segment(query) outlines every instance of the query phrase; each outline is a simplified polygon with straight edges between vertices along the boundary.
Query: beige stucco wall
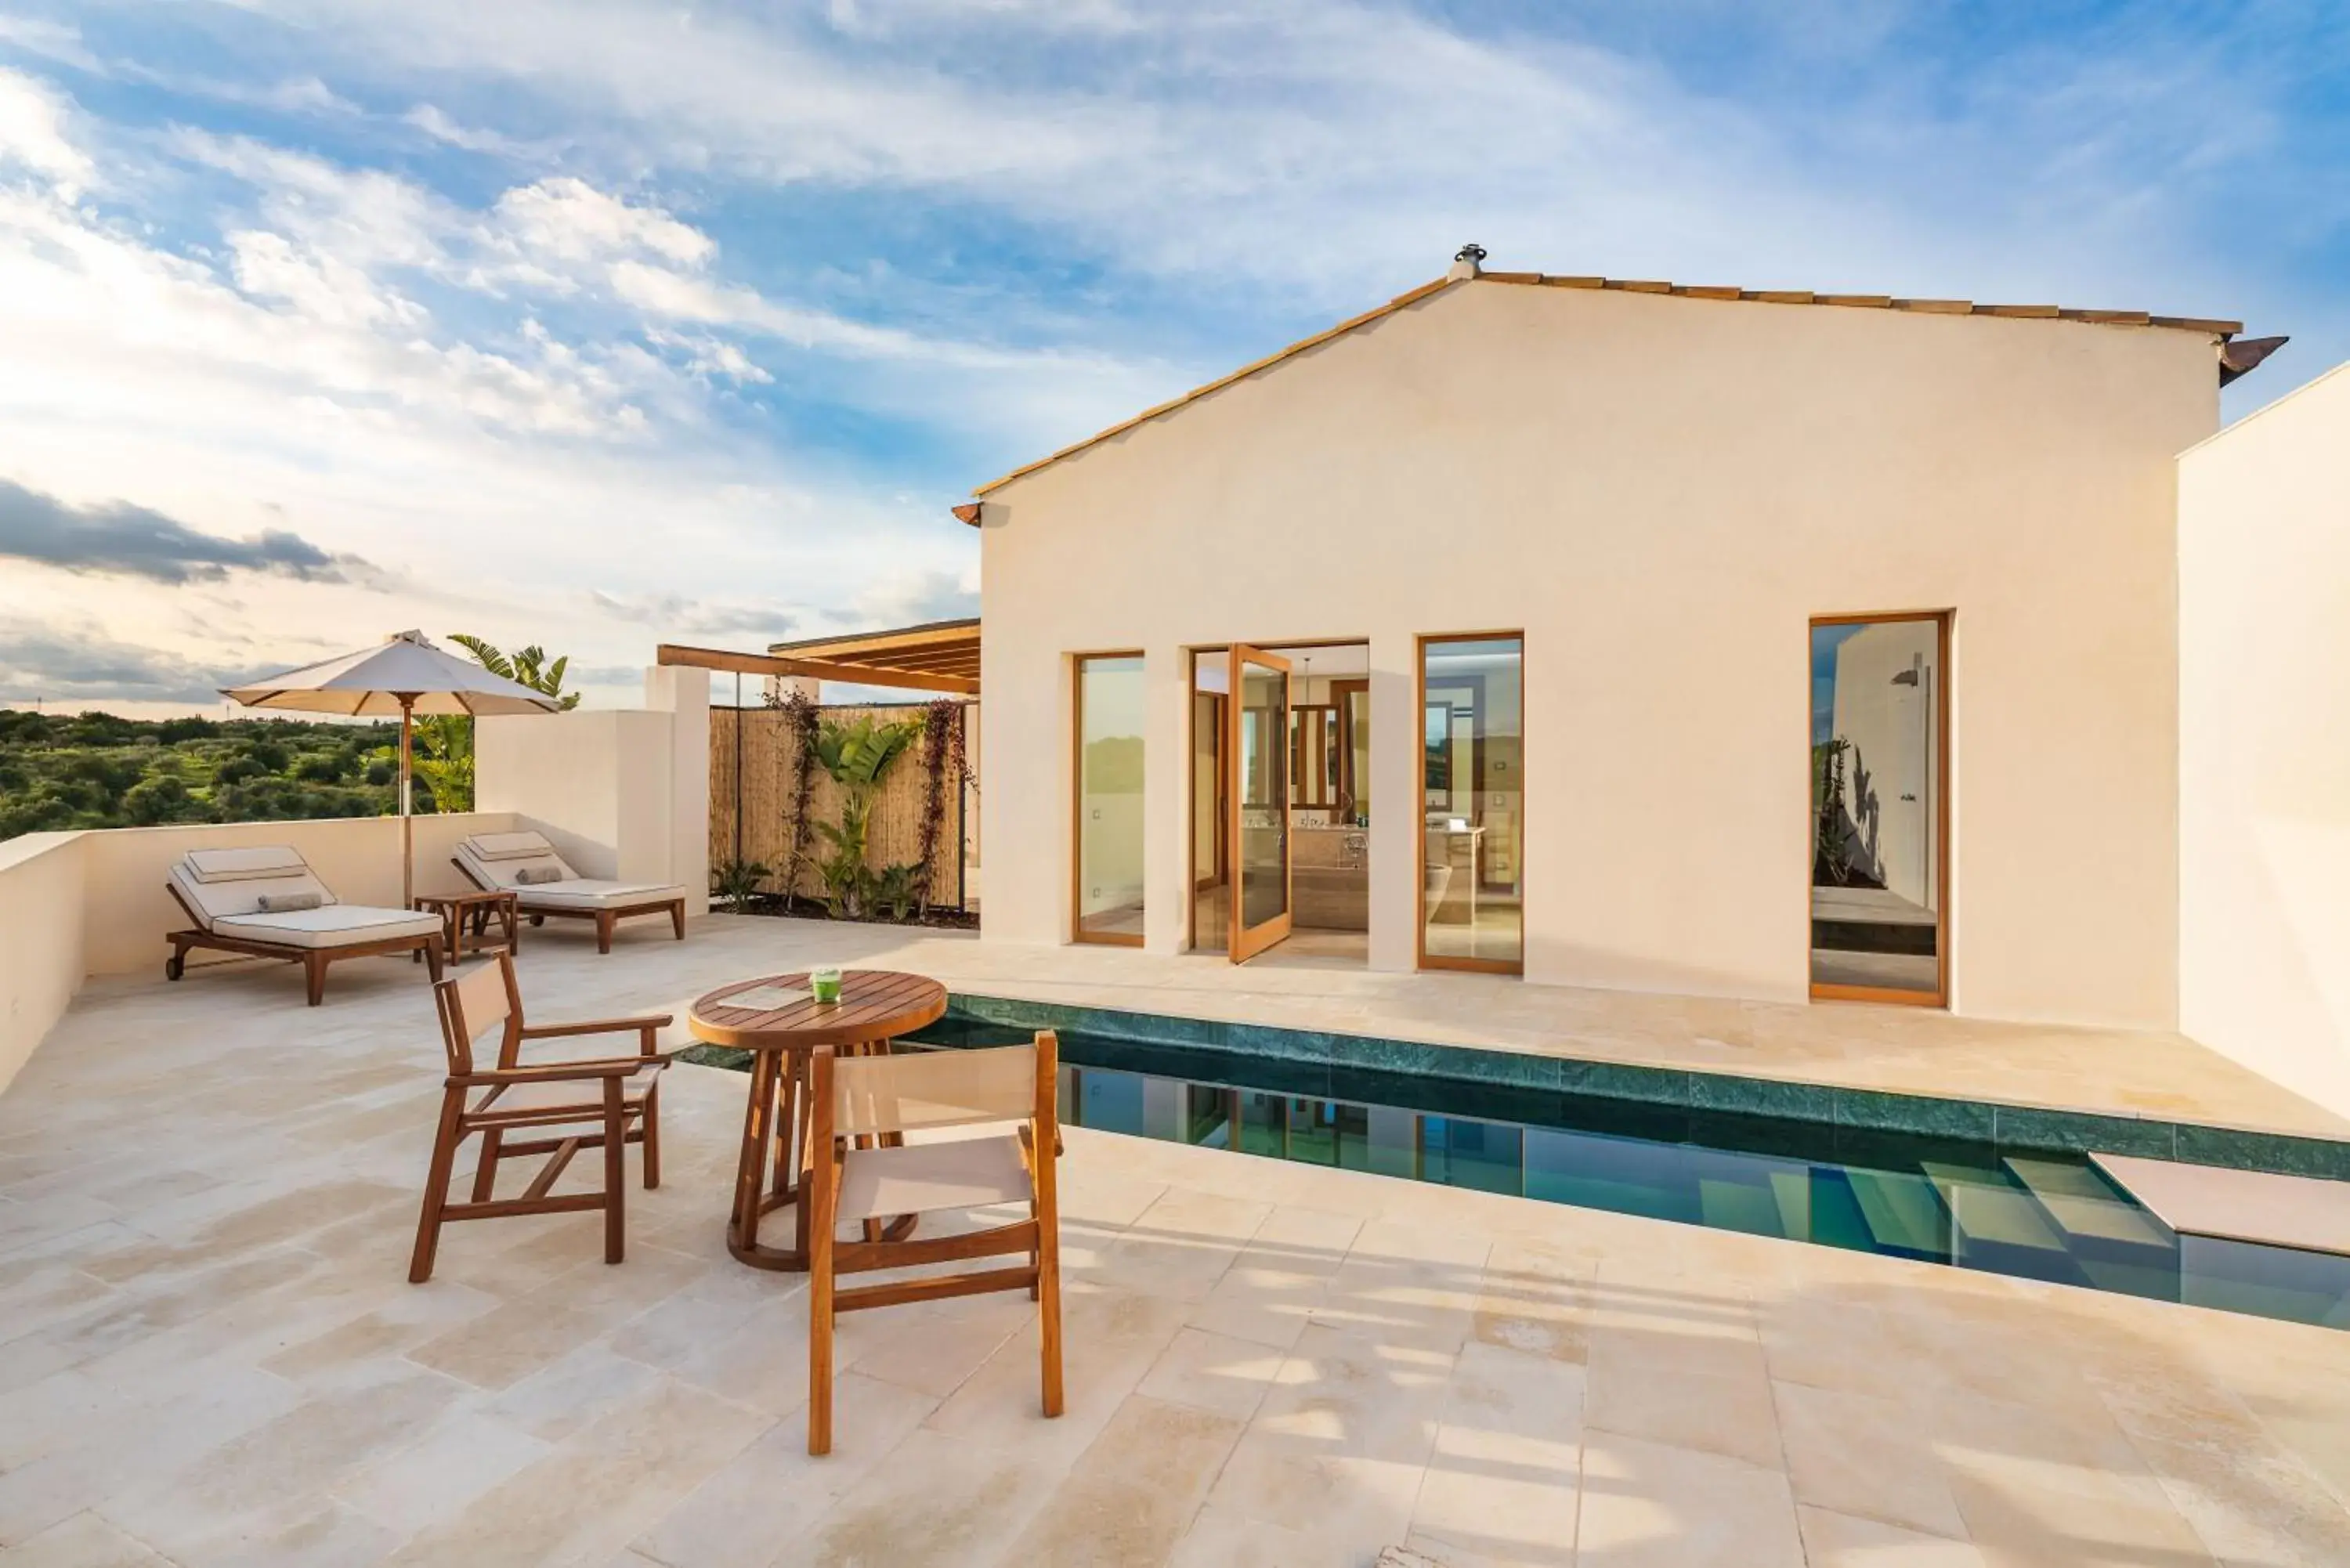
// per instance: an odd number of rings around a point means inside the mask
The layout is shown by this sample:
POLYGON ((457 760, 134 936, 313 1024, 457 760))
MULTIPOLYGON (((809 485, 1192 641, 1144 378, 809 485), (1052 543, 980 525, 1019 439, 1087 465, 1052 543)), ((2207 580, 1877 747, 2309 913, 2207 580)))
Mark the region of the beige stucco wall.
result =
POLYGON ((647 707, 484 719, 477 727, 477 803, 483 809, 518 812, 547 835, 570 864, 584 876, 680 885, 687 889, 689 913, 706 913, 708 891, 709 706, 706 670, 658 668, 647 670, 647 707))
POLYGON ((1056 943, 1068 936, 1069 653, 1142 648, 1149 659, 1149 946, 1180 947, 1188 805, 1184 647, 1232 640, 1370 639, 1373 715, 1372 963, 1408 968, 1418 854, 1418 800, 1414 633, 1525 628, 1528 975, 1531 980, 1781 999, 1806 992, 1808 618, 1818 613, 1954 608, 1954 1006, 1975 1015, 2167 1026, 2177 1008, 2174 455, 2218 426, 2212 339, 2188 331, 1679 298, 1481 282, 1458 286, 988 495, 983 534, 988 738, 983 786, 988 940, 1056 943))
MULTIPOLYGON (((284 844, 296 846, 338 898, 347 903, 398 907, 401 897, 399 819, 380 817, 221 825, 191 825, 29 835, 0 844, 0 1088, 4 1088, 88 977, 160 972, 170 950, 164 934, 188 927, 189 919, 163 888, 170 865, 192 849, 284 844)), ((413 818, 418 893, 456 891, 464 885, 449 861, 460 838, 471 833, 509 830, 522 823, 513 813, 491 812, 413 818)))
POLYGON ((2350 365, 2269 406, 2180 458, 2181 1030, 2330 1108, 2350 1115, 2350 365))
POLYGON ((70 1002, 85 978, 82 907, 86 870, 85 833, 33 833, 0 843, 0 1089, 5 1089, 70 1002))

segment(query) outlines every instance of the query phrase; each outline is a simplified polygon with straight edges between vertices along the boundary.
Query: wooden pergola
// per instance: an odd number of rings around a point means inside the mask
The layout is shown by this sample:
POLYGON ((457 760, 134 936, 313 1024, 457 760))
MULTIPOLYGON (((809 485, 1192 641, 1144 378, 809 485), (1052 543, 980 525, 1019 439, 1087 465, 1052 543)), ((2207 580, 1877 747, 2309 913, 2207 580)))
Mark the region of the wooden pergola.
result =
POLYGON ((980 690, 980 620, 974 618, 868 633, 773 644, 765 654, 662 644, 657 650, 658 664, 765 676, 806 679, 976 697, 980 690))

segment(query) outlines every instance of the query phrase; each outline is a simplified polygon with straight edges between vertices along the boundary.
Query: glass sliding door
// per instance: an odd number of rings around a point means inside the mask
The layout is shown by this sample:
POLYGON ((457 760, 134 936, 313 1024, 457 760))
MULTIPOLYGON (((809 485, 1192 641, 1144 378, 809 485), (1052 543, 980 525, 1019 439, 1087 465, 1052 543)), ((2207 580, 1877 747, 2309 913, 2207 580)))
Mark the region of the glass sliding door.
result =
POLYGON ((1810 980, 1814 997, 1942 1005, 1947 998, 1947 790, 1949 618, 1939 613, 1815 618, 1811 627, 1810 980))
POLYGON ((1144 933, 1143 734, 1146 701, 1143 658, 1138 654, 1080 657, 1074 660, 1075 843, 1073 848, 1073 936, 1077 940, 1140 946, 1144 933))
POLYGON ((1286 659, 1239 644, 1228 653, 1227 753, 1236 785, 1230 794, 1228 840, 1233 862, 1228 950, 1232 961, 1241 962, 1289 936, 1292 923, 1289 817, 1291 737, 1290 663, 1286 659))
POLYGON ((1519 973, 1523 968, 1523 636, 1513 633, 1420 638, 1419 679, 1423 744, 1423 874, 1419 898, 1419 961, 1422 967, 1519 973))

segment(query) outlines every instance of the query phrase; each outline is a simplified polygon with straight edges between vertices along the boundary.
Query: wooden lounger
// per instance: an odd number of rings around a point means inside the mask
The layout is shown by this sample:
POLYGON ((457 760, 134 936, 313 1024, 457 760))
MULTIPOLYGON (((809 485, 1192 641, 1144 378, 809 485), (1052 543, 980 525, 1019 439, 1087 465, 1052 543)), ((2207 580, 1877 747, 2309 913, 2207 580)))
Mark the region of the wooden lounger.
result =
POLYGON ((356 957, 422 954, 436 982, 443 967, 441 919, 433 914, 342 904, 321 884, 298 853, 289 846, 258 846, 246 849, 194 851, 172 866, 164 888, 192 920, 191 928, 166 933, 173 950, 165 965, 165 978, 176 981, 184 975, 188 952, 202 948, 300 963, 305 971, 308 1005, 321 1005, 327 968, 335 961, 356 957), (314 897, 307 908, 272 910, 265 906, 274 899, 299 903, 314 897))

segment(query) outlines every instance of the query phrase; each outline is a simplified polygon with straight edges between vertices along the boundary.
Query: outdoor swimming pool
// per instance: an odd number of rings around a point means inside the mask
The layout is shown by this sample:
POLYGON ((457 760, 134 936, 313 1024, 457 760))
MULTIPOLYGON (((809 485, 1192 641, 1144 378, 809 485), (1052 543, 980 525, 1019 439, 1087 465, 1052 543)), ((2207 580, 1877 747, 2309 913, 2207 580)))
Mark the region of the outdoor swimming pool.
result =
MULTIPOLYGON (((1402 1074, 1334 1067, 1062 1031, 1062 1119, 1076 1126, 1853 1250, 2295 1321, 2350 1329, 2350 1258, 2175 1233, 2075 1152, 1939 1138, 1402 1074)), ((937 1046, 1025 1042, 1028 1029, 949 1018, 913 1037, 937 1046)))

